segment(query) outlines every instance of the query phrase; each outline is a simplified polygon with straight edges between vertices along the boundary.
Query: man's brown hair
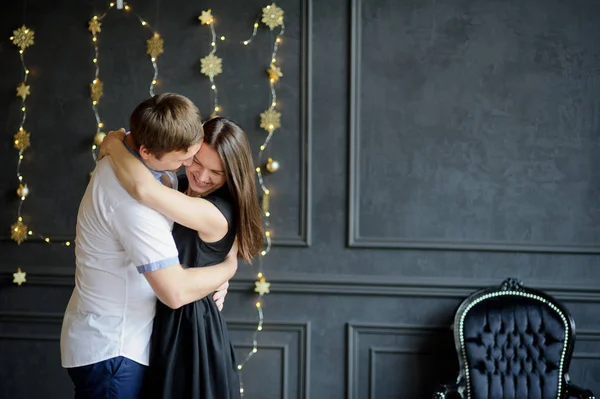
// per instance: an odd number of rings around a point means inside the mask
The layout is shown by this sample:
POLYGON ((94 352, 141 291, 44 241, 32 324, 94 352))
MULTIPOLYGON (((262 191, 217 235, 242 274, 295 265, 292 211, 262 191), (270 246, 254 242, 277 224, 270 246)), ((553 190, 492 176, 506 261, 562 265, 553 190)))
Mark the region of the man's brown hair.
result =
POLYGON ((130 116, 130 130, 133 141, 138 150, 142 145, 151 153, 159 159, 166 153, 176 151, 187 151, 190 146, 201 143, 204 137, 204 133, 199 110, 189 98, 171 92, 157 95, 144 101, 137 106, 130 116))

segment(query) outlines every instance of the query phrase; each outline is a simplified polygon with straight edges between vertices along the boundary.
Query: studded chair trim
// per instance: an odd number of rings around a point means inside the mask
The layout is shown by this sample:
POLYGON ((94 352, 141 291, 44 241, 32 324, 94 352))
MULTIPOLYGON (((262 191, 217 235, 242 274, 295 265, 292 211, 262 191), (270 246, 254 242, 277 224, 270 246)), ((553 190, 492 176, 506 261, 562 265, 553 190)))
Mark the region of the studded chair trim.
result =
POLYGON ((565 388, 566 390, 565 371, 568 370, 570 358, 572 354, 574 335, 574 322, 569 313, 564 310, 561 305, 557 303, 550 297, 541 292, 527 288, 523 288, 520 282, 511 279, 506 281, 499 289, 487 289, 474 294, 462 303, 456 314, 456 318, 454 324, 455 344, 461 366, 461 374, 458 379, 460 385, 466 388, 467 399, 472 399, 471 386, 471 376, 469 371, 469 367, 464 338, 464 322, 471 309, 478 304, 488 299, 503 296, 519 296, 536 300, 546 305, 554 311, 558 315, 564 326, 565 330, 565 335, 564 344, 561 353, 558 371, 558 381, 557 398, 561 398, 565 388))

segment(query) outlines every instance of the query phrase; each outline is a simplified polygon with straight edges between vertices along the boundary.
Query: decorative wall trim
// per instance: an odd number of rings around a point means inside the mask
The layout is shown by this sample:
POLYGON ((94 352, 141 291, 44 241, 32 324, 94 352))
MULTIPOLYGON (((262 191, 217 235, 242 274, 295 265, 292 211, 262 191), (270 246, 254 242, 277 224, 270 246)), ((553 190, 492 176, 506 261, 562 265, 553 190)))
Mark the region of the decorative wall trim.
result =
MULTIPOLYGON (((446 353, 440 353, 401 348, 391 347, 369 347, 369 399, 376 399, 376 377, 377 373, 376 368, 376 356, 379 354, 390 354, 388 353, 403 355, 434 355, 440 358, 446 358, 446 353)), ((455 357, 454 353, 451 354, 455 357)))
MULTIPOLYGON (((265 322, 263 325, 263 332, 271 332, 294 333, 298 335, 298 389, 297 398, 309 399, 310 395, 310 375, 309 371, 310 363, 310 352, 311 348, 310 343, 310 322, 265 322)), ((233 330, 253 332, 256 328, 256 322, 239 321, 227 320, 228 329, 233 330)))
POLYGON ((273 244, 277 246, 298 247, 307 247, 311 245, 311 232, 312 196, 311 192, 312 182, 312 156, 311 152, 312 132, 312 11, 312 0, 302 0, 301 55, 301 70, 300 95, 301 106, 299 111, 300 115, 300 207, 299 218, 300 222, 298 236, 284 237, 273 236, 273 244))
MULTIPOLYGON (((382 324, 374 323, 370 324, 356 323, 351 322, 347 324, 347 370, 346 374, 347 384, 347 399, 353 399, 358 398, 359 392, 359 366, 360 334, 371 334, 394 335, 406 336, 410 335, 415 336, 429 336, 439 334, 450 334, 450 328, 446 326, 395 325, 382 324)), ((374 397, 374 382, 372 356, 370 356, 369 373, 369 386, 370 398, 374 397)), ((390 349, 386 348, 384 350, 393 350, 402 351, 402 353, 421 354, 421 351, 414 349, 394 348, 390 349)), ((450 348, 448 353, 454 353, 454 348, 450 348)), ((377 348, 383 352, 384 348, 377 348)))
POLYGON ((348 246, 354 248, 377 248, 439 250, 518 252, 553 253, 569 254, 574 253, 600 254, 600 244, 592 244, 530 243, 522 242, 484 241, 473 240, 465 241, 430 239, 414 239, 399 237, 369 237, 361 236, 360 227, 360 148, 360 139, 361 135, 360 122, 361 94, 361 47, 362 37, 361 28, 362 0, 350 0, 351 11, 350 52, 350 70, 349 137, 349 188, 348 233, 348 246))
MULTIPOLYGON (((271 293, 280 294, 326 295, 374 296, 430 298, 464 299, 476 290, 499 285, 503 280, 476 279, 400 277, 364 275, 297 274, 270 272, 271 293)), ((524 281, 526 285, 543 291, 563 302, 576 303, 600 303, 600 287, 596 284, 540 281, 524 281)), ((74 267, 29 266, 23 269, 28 272, 26 286, 74 287, 74 267)), ((239 292, 252 293, 254 289, 255 275, 240 270, 230 283, 229 292, 239 292)), ((5 283, 10 284, 14 270, 0 270, 0 275, 6 276, 5 283)))
MULTIPOLYGON (((289 371, 289 345, 265 344, 261 345, 259 342, 258 348, 261 350, 270 349, 272 350, 275 349, 280 351, 282 356, 281 377, 281 388, 280 397, 283 399, 287 399, 288 395, 289 387, 288 389, 289 381, 288 375, 289 371)), ((236 349, 244 348, 246 352, 247 352, 253 348, 253 346, 246 343, 234 343, 233 344, 236 349)))

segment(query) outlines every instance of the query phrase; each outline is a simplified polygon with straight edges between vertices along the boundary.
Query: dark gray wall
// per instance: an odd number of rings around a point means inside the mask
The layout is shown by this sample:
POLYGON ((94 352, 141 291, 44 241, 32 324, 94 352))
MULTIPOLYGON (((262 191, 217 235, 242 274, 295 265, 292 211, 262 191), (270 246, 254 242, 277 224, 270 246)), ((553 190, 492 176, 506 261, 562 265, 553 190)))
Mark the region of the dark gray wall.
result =
MULTIPOLYGON (((579 330, 571 376, 574 382, 600 392, 600 201, 600 23, 600 6, 595 0, 449 0, 445 2, 408 0, 282 0, 287 28, 279 58, 285 74, 277 90, 283 113, 283 128, 274 134, 271 154, 283 163, 280 171, 269 177, 275 246, 262 265, 273 291, 265 300, 265 330, 260 336, 260 350, 245 369, 247 398, 419 398, 428 396, 434 383, 453 380, 457 368, 449 326, 458 303, 473 291, 514 276, 559 298, 572 311, 579 330)), ((5 130, 0 145, 1 236, 0 247, 0 398, 70 397, 71 385, 60 365, 58 339, 62 313, 72 290, 74 263, 73 248, 53 247, 37 241, 18 246, 6 238, 16 213, 16 153, 11 144, 21 114, 14 91, 20 80, 18 53, 7 37, 24 22, 36 32, 36 43, 25 55, 32 74, 28 124, 33 142, 22 167, 32 192, 25 204, 24 218, 36 231, 62 237, 73 237, 77 207, 93 165, 87 149, 95 129, 87 88, 93 74, 91 36, 85 28, 92 14, 104 10, 104 1, 28 1, 24 11, 23 2, 3 2, 0 8, 0 124, 5 130), (20 288, 10 282, 17 266, 28 272, 28 283, 20 288)), ((270 103, 265 74, 272 37, 263 27, 250 49, 240 46, 263 3, 252 1, 198 3, 176 0, 159 2, 131 1, 131 5, 163 34, 166 53, 159 58, 160 82, 156 92, 173 91, 189 96, 209 115, 209 81, 199 73, 199 58, 208 53, 208 29, 197 24, 201 9, 211 8, 218 21, 217 33, 229 39, 218 45, 226 66, 218 81, 222 108, 245 127, 255 150, 265 137, 256 117, 270 103)), ((101 34, 101 75, 106 87, 101 109, 108 127, 123 126, 134 106, 146 97, 151 70, 145 52, 146 32, 133 20, 117 13, 107 18, 101 34)), ((233 282, 225 311, 239 355, 250 349, 255 320, 252 290, 257 265, 242 268, 233 282)))

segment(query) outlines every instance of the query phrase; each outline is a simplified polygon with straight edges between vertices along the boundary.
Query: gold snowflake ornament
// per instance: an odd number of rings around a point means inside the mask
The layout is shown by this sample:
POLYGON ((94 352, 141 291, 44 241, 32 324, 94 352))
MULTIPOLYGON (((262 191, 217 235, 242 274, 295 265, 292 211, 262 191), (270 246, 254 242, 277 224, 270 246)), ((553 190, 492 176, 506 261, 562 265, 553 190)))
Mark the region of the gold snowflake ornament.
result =
POLYGON ((218 57, 211 53, 205 57, 201 59, 201 73, 211 78, 218 75, 222 72, 222 60, 218 57))
POLYGON ((25 100, 27 96, 31 94, 30 91, 30 86, 25 84, 23 81, 17 88, 16 90, 17 92, 17 97, 21 97, 24 101, 25 100))
POLYGON ((100 79, 96 78, 90 85, 90 96, 92 100, 98 102, 102 96, 103 94, 103 84, 100 80, 100 79))
POLYGON ((201 15, 197 18, 201 21, 201 24, 211 25, 214 21, 214 19, 211 13, 211 11, 210 9, 206 11, 202 11, 201 15))
POLYGON ((282 9, 278 7, 274 3, 263 8, 262 21, 265 24, 272 30, 278 26, 283 25, 283 19, 284 13, 282 9))
POLYGON ((153 37, 147 40, 147 54, 149 54, 152 58, 156 58, 165 51, 163 49, 164 40, 160 38, 159 34, 158 33, 154 33, 153 37))
POLYGON ((280 120, 281 114, 273 109, 271 108, 260 114, 261 120, 260 127, 270 132, 271 132, 280 127, 280 120))
POLYGON ((254 291, 258 293, 262 296, 266 294, 270 293, 270 283, 266 281, 264 277, 262 277, 257 281, 255 283, 255 287, 254 291))
POLYGON ((11 226, 11 239, 15 241, 19 245, 24 241, 27 239, 27 226, 20 220, 11 226))
POLYGON ((10 38, 16 46, 20 47, 23 50, 28 47, 34 44, 34 30, 29 29, 24 25, 22 27, 14 31, 13 32, 13 36, 10 38))
POLYGON ((21 270, 19 267, 16 273, 13 273, 13 283, 14 283, 20 286, 24 283, 26 282, 26 273, 21 271, 21 270))
POLYGON ((14 136, 14 147, 20 151, 21 153, 27 149, 30 145, 30 134, 25 131, 25 130, 21 128, 14 136))
POLYGON ((97 17, 94 17, 93 19, 89 21, 88 26, 89 24, 88 29, 93 35, 95 35, 100 32, 101 32, 101 27, 102 23, 99 21, 98 21, 97 17))
POLYGON ((276 82, 280 79, 279 78, 283 76, 281 69, 273 64, 271 64, 269 70, 268 68, 267 72, 271 81, 276 82))

